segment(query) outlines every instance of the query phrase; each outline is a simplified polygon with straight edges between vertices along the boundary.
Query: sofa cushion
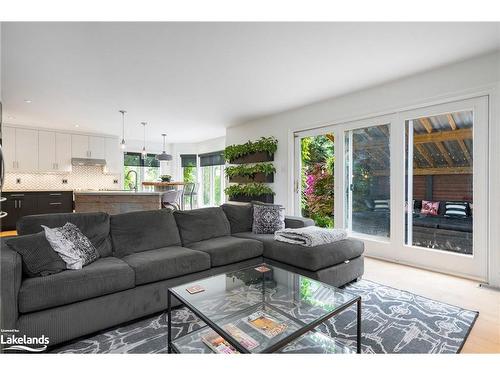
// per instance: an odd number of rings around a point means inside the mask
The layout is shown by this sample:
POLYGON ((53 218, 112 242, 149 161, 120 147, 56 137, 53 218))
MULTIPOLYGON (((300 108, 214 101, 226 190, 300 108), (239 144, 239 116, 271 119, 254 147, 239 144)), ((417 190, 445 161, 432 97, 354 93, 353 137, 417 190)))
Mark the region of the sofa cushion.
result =
POLYGON ((23 267, 23 272, 26 276, 31 277, 47 276, 53 274, 66 270, 66 264, 59 255, 55 252, 46 238, 44 232, 40 232, 34 234, 19 236, 7 239, 5 242, 10 248, 20 254, 22 258, 23 267))
POLYGON ((277 231, 285 228, 284 207, 280 205, 268 204, 259 204, 255 203, 254 206, 252 232, 258 234, 272 234, 277 231))
POLYGON ((120 291, 135 287, 135 277, 133 269, 128 266, 124 261, 113 257, 99 258, 97 261, 79 270, 69 270, 55 274, 49 276, 25 279, 21 286, 19 294, 19 312, 25 313, 68 304, 120 291))
POLYGON ((263 254, 263 245, 260 241, 256 241, 249 239, 238 238, 231 236, 223 236, 189 244, 189 248, 205 252, 210 255, 211 262, 211 266, 214 267, 225 265, 260 256, 263 254))
POLYGON ((85 236, 88 237, 99 253, 101 257, 111 256, 112 252, 110 233, 110 219, 108 213, 98 212, 94 213, 70 213, 48 214, 26 216, 21 218, 17 223, 17 231, 18 235, 38 233, 43 231, 42 224, 50 228, 61 227, 68 222, 76 225, 85 236))
POLYGON ((317 271, 335 265, 342 263, 348 260, 356 258, 363 254, 364 250, 364 243, 356 239, 350 238, 332 243, 313 247, 306 247, 282 242, 274 240, 274 235, 270 234, 255 234, 250 232, 240 233, 234 235, 237 237, 261 241, 264 245, 264 257, 311 271, 317 271))
POLYGON ((114 215, 111 216, 111 235, 113 246, 113 254, 120 258, 133 253, 165 247, 180 245, 181 241, 175 220, 170 210, 153 210, 149 211, 140 211, 114 215))
POLYGON ((226 203, 221 206, 230 224, 231 234, 236 233, 243 232, 252 231, 253 217, 253 205, 248 203, 226 203))
POLYGON ((175 211, 174 214, 182 241, 184 246, 197 242, 213 238, 230 235, 230 224, 222 208, 218 207, 211 207, 209 208, 205 208, 186 211, 175 211))
POLYGON ((206 253, 177 246, 171 246, 137 253, 126 256, 122 259, 135 271, 135 284, 140 285, 162 280, 170 279, 176 277, 205 270, 210 268, 210 257, 206 253))

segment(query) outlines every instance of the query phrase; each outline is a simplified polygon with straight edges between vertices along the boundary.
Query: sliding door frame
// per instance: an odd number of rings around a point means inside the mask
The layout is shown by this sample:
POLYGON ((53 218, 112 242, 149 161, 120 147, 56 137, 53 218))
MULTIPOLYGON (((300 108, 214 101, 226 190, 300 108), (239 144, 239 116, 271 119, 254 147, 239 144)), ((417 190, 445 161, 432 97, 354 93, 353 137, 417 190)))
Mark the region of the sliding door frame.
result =
POLYGON ((482 281, 488 281, 488 271, 489 245, 488 236, 492 235, 489 230, 488 185, 490 177, 488 171, 489 167, 488 158, 490 154, 488 149, 489 119, 488 91, 474 96, 443 99, 437 103, 428 103, 379 116, 367 117, 357 120, 341 122, 312 129, 293 132, 294 146, 293 156, 294 164, 292 179, 294 188, 293 193, 293 213, 300 216, 300 138, 328 133, 333 133, 335 137, 335 205, 334 209, 335 227, 345 229, 344 216, 346 206, 345 197, 347 181, 345 181, 345 145, 344 137, 345 131, 378 125, 388 124, 390 133, 390 237, 386 239, 352 234, 365 242, 366 255, 391 261, 420 267, 432 270, 461 276, 482 281), (473 188, 474 210, 481 213, 473 218, 474 254, 470 256, 445 251, 405 245, 405 227, 406 211, 404 205, 406 200, 405 191, 405 152, 405 121, 417 118, 452 112, 456 112, 470 109, 474 112, 473 134, 473 174, 473 188))

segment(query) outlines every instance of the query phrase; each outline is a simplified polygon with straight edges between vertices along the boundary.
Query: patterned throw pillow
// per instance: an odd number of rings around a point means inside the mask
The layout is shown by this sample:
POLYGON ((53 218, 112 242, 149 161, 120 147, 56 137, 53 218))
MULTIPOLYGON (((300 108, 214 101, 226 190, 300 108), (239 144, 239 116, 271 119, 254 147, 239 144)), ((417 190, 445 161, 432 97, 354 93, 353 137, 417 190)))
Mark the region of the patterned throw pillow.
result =
POLYGON ((443 215, 447 217, 466 218, 467 216, 468 206, 468 202, 445 202, 445 215, 443 215))
POLYGON ((376 212, 386 212, 390 211, 390 200, 386 199, 382 200, 374 200, 374 209, 372 209, 376 212))
POLYGON ((256 234, 274 234, 278 230, 285 228, 284 213, 284 209, 281 205, 263 204, 254 204, 253 221, 252 231, 256 234))
POLYGON ((54 250, 59 254, 66 264, 68 269, 81 269, 82 267, 91 263, 99 258, 99 254, 96 249, 87 237, 72 223, 67 223, 62 227, 56 228, 52 228, 42 225, 44 229, 46 238, 54 250))
POLYGON ((439 204, 438 200, 437 202, 422 200, 422 204, 421 213, 427 215, 434 216, 438 216, 439 204))

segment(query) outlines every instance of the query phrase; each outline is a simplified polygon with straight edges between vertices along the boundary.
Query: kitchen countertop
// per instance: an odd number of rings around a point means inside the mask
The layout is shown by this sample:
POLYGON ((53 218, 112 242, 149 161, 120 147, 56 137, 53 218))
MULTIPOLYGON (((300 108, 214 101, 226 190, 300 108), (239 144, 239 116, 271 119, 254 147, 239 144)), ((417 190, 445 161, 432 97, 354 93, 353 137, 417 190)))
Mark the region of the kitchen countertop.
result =
POLYGON ((74 191, 75 196, 76 195, 122 195, 141 196, 139 195, 148 196, 154 196, 161 195, 165 192, 149 191, 125 191, 121 190, 113 191, 87 191, 83 190, 81 191, 74 191))

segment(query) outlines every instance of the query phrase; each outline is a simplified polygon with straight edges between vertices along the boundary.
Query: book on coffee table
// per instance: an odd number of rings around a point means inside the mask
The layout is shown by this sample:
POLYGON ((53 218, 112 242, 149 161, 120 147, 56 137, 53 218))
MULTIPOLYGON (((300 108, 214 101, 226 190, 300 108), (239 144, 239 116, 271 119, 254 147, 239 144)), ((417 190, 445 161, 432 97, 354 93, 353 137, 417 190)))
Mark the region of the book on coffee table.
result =
POLYGON ((277 336, 285 331, 287 327, 287 324, 278 322, 274 317, 261 310, 256 312, 245 318, 245 322, 251 327, 259 332, 268 338, 272 338, 277 336))

